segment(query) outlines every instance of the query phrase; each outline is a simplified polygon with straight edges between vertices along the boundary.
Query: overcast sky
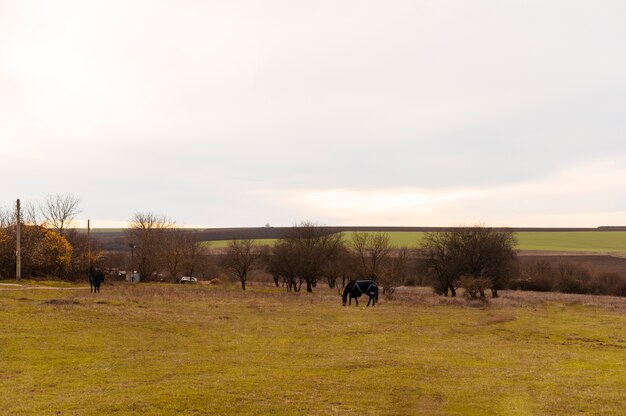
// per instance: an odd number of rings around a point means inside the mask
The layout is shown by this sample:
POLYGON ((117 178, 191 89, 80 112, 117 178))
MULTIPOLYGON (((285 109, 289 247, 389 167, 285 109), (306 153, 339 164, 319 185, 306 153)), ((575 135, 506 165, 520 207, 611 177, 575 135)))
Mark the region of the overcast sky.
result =
POLYGON ((186 226, 286 226, 305 219, 328 225, 371 225, 442 226, 482 224, 497 226, 594 226, 626 225, 626 1, 474 0, 391 1, 183 0, 167 1, 113 0, 0 0, 0 205, 8 206, 18 199, 41 202, 47 194, 70 193, 81 199, 81 220, 91 219, 94 227, 123 226, 136 211, 164 214, 186 226))

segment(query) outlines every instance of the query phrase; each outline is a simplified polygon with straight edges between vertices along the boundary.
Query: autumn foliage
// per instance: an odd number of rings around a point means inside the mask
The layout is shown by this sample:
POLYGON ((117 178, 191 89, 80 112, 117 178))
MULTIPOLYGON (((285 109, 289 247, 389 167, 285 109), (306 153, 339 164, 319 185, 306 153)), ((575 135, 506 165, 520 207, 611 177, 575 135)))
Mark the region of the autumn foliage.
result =
MULTIPOLYGON (((58 232, 34 225, 22 225, 21 232, 21 257, 22 275, 35 277, 39 276, 52 275, 63 277, 67 272, 72 259, 72 247, 66 238, 61 236, 58 232)), ((0 276, 6 278, 15 277, 16 261, 15 253, 16 243, 16 236, 15 227, 8 227, 0 230, 0 276)))

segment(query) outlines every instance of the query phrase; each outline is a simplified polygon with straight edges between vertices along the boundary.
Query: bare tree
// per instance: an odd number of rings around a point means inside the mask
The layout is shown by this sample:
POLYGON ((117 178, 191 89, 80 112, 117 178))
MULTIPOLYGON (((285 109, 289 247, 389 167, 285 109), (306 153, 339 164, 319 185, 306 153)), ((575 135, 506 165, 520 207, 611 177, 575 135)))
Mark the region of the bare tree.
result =
POLYGON ((410 250, 406 247, 402 247, 393 251, 385 262, 381 272, 378 277, 378 283, 383 289, 383 293, 387 298, 391 298, 397 286, 402 285, 408 273, 409 257, 410 250))
POLYGON ((175 223, 166 216, 149 213, 135 213, 129 222, 127 233, 130 243, 134 245, 135 260, 142 279, 149 280, 156 276, 163 265, 163 249, 167 231, 172 229, 175 223))
POLYGON ((22 209, 23 213, 22 217, 23 219, 23 223, 29 225, 42 225, 42 222, 38 213, 38 209, 37 205, 27 200, 23 205, 22 209))
POLYGON ((477 226, 442 232, 426 233, 423 239, 422 246, 426 254, 423 265, 433 278, 433 283, 436 293, 455 296, 462 278, 467 285, 469 281, 475 289, 484 297, 484 287, 477 287, 471 279, 475 279, 479 282, 488 282, 494 298, 498 296, 498 290, 503 288, 514 272, 517 260, 514 250, 516 239, 514 233, 508 230, 497 230, 490 228, 477 226))
POLYGON ((15 210, 6 208, 0 207, 0 229, 6 228, 11 226, 15 224, 16 220, 15 215, 15 210))
POLYGON ((312 292, 312 289, 316 284, 319 278, 323 276, 324 269, 333 258, 339 253, 339 249, 342 245, 342 235, 338 233, 334 233, 326 227, 320 226, 308 221, 306 221, 292 227, 287 238, 290 242, 294 255, 297 260, 296 271, 296 275, 306 283, 307 292, 312 292))
POLYGON ((337 252, 332 256, 329 259, 323 270, 323 273, 327 280, 329 288, 333 288, 337 287, 337 283, 340 278, 342 287, 345 286, 346 280, 353 270, 354 261, 354 257, 343 242, 337 247, 337 252))
POLYGON ((165 231, 163 235, 162 252, 162 259, 164 267, 173 279, 177 280, 182 276, 192 276, 199 259, 200 253, 200 245, 194 239, 191 231, 179 228, 175 229, 169 229, 165 231))
POLYGON ((182 270, 185 276, 193 276, 197 269, 200 268, 202 261, 202 252, 208 252, 208 247, 203 250, 203 248, 199 242, 195 239, 192 233, 185 232, 180 242, 182 246, 182 251, 183 255, 182 260, 182 270))
POLYGON ((390 260, 392 248, 388 234, 383 232, 379 233, 354 233, 352 236, 352 247, 354 251, 357 262, 358 271, 361 277, 377 281, 387 266, 390 260))
POLYGON ((231 275, 239 279, 243 290, 245 290, 247 281, 249 276, 249 272, 258 266, 263 254, 260 248, 255 244, 254 240, 233 240, 229 242, 226 252, 222 260, 222 267, 231 275))
POLYGON ((296 247, 293 240, 289 239, 280 239, 270 249, 266 258, 266 270, 271 273, 277 286, 281 280, 288 291, 299 291, 304 280, 298 277, 298 270, 299 260, 296 253, 296 247))
POLYGON ((72 195, 68 194, 58 194, 54 195, 48 195, 45 199, 44 203, 40 205, 39 210, 44 221, 46 227, 55 229, 59 234, 63 236, 65 229, 72 224, 71 223, 75 217, 80 211, 79 206, 80 200, 72 195))

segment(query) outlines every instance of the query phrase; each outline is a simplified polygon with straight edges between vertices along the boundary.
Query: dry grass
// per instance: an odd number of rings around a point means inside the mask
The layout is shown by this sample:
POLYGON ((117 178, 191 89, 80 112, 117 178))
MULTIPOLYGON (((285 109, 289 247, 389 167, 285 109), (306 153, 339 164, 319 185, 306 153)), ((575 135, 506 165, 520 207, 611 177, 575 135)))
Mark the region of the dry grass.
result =
POLYGON ((253 285, 245 293, 235 286, 122 284, 105 285, 100 296, 84 290, 26 290, 0 292, 0 414, 22 415, 39 414, 190 414, 389 414, 397 415, 430 414, 620 414, 625 407, 626 372, 623 365, 626 355, 626 300, 619 298, 503 291, 501 297, 474 309, 462 298, 441 298, 424 288, 399 288, 393 301, 383 300, 374 308, 342 307, 337 291, 320 288, 313 294, 285 292, 270 286, 253 285))

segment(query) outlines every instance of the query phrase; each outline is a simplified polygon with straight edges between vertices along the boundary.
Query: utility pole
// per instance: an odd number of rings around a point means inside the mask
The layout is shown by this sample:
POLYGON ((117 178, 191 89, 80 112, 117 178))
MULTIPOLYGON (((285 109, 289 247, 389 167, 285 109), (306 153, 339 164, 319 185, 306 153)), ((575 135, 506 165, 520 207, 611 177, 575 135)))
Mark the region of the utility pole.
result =
POLYGON ((21 280, 21 214, 20 199, 17 199, 16 204, 16 280, 19 281, 21 280))
POLYGON ((87 223, 87 240, 88 250, 87 254, 88 258, 88 266, 91 266, 91 249, 90 230, 90 221, 88 218, 87 223))

